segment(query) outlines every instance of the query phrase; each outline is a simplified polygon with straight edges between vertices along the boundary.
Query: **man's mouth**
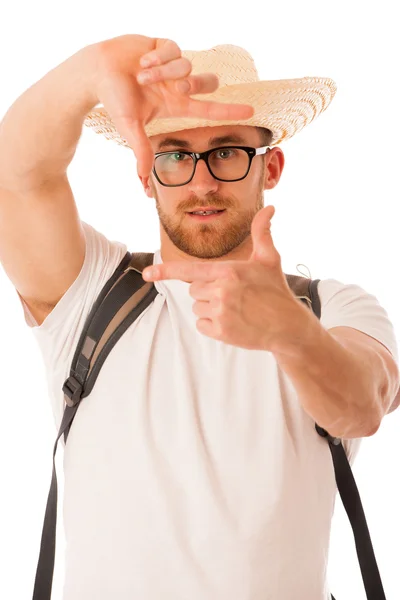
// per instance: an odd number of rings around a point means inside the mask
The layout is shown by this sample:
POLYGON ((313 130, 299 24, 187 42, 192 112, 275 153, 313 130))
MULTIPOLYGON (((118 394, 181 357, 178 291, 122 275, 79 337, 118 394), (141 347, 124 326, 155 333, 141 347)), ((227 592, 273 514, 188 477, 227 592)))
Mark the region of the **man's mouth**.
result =
POLYGON ((197 207, 192 211, 187 211, 191 214, 195 213, 216 212, 220 212, 226 209, 218 209, 217 207, 213 206, 204 206, 202 207, 197 207))
POLYGON ((190 216, 190 217, 195 218, 202 220, 211 219, 219 216, 223 213, 224 213, 226 209, 210 209, 206 210, 206 209, 202 210, 201 209, 194 211, 186 213, 190 216))

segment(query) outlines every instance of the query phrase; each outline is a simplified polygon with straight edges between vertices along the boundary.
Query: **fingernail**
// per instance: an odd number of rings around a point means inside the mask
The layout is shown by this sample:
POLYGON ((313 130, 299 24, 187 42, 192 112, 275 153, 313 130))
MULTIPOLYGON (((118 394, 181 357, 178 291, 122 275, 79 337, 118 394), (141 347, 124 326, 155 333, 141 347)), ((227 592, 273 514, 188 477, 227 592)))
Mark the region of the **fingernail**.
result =
POLYGON ((142 71, 137 75, 137 79, 139 82, 140 83, 146 83, 150 81, 151 79, 151 75, 149 71, 142 71))
POLYGON ((140 65, 144 68, 146 68, 150 66, 151 64, 151 59, 147 57, 142 57, 140 61, 140 65))
POLYGON ((143 271, 142 275, 143 279, 148 280, 149 280, 156 276, 158 270, 153 267, 148 267, 143 271))

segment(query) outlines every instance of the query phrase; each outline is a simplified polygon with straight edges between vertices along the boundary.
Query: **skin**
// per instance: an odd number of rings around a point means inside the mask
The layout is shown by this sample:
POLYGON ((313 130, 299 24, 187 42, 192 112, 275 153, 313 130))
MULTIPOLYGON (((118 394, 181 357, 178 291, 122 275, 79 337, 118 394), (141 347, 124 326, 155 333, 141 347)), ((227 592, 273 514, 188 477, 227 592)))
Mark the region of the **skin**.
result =
MULTIPOLYGON (((281 148, 275 147, 265 155, 256 156, 253 160, 250 170, 246 178, 237 182, 224 182, 217 180, 210 174, 204 161, 198 161, 194 178, 184 186, 168 188, 158 182, 152 172, 149 178, 140 178, 147 197, 155 199, 160 222, 161 257, 163 261, 191 261, 195 259, 203 261, 249 260, 253 251, 253 243, 251 233, 251 225, 255 216, 264 206, 264 191, 274 188, 279 182, 284 166, 284 156, 281 148), (212 221, 202 223, 191 218, 185 212, 194 210, 200 206, 214 206, 228 209, 222 216, 212 221)), ((235 145, 258 147, 262 146, 260 134, 254 126, 223 126, 198 128, 154 136, 149 138, 154 152, 158 153, 161 141, 173 137, 187 142, 187 149, 171 145, 161 150, 184 150, 201 152, 213 147, 235 145), (209 143, 214 136, 239 135, 244 140, 240 143, 209 143)))

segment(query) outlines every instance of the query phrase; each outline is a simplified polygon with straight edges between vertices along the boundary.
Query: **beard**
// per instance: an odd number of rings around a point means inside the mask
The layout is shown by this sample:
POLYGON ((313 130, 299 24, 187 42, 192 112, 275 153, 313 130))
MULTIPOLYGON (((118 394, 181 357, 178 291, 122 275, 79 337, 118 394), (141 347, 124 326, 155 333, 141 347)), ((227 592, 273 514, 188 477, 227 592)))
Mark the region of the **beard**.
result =
POLYGON ((254 217, 264 206, 263 190, 264 176, 262 175, 253 207, 245 210, 237 208, 241 203, 233 196, 223 196, 219 194, 211 194, 201 201, 194 195, 190 196, 186 203, 189 211, 202 204, 226 209, 226 213, 213 221, 201 223, 193 220, 188 216, 183 207, 181 216, 172 215, 165 212, 160 205, 156 190, 153 185, 153 194, 156 201, 156 205, 161 227, 172 243, 182 252, 194 258, 203 259, 215 259, 225 256, 237 248, 251 236, 251 227, 254 217))

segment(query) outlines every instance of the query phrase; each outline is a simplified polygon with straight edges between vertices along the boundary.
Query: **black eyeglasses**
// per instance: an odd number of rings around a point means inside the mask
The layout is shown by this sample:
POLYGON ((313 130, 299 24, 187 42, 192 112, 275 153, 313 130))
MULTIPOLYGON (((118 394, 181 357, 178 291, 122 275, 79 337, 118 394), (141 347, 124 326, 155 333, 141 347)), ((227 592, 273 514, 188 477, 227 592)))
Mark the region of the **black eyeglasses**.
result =
POLYGON ((231 182, 243 180, 248 175, 252 161, 255 156, 268 153, 271 148, 267 146, 256 148, 241 146, 225 146, 211 149, 202 153, 183 151, 178 150, 156 153, 153 168, 153 173, 161 185, 169 187, 175 187, 185 185, 191 181, 195 173, 197 162, 201 159, 205 161, 209 171, 214 178, 220 181, 231 182))

